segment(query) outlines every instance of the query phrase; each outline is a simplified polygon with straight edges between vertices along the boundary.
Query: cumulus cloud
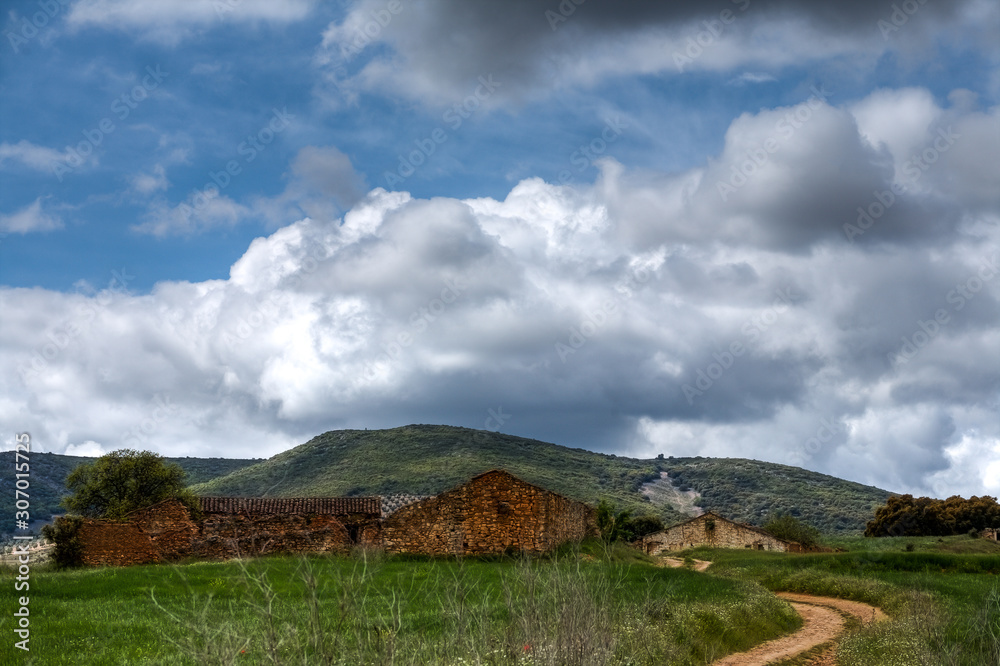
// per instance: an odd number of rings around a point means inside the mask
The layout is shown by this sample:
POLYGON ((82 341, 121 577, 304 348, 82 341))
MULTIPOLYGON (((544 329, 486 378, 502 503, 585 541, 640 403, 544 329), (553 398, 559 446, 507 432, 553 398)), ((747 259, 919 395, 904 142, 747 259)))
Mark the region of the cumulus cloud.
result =
POLYGON ((534 178, 521 181, 502 199, 419 198, 378 188, 362 196, 348 159, 334 148, 308 148, 293 160, 288 189, 352 207, 341 217, 306 217, 253 241, 223 281, 160 283, 147 295, 112 288, 86 295, 23 289, 0 289, 4 320, 0 380, 6 402, 0 421, 8 431, 35 428, 34 439, 52 451, 81 446, 152 448, 171 455, 268 455, 330 428, 437 422, 483 427, 491 412, 509 415, 503 429, 565 444, 636 455, 720 455, 754 457, 795 464, 900 491, 966 495, 996 488, 988 473, 1000 464, 996 415, 1000 376, 995 351, 1000 343, 1000 215, 987 190, 999 167, 959 151, 960 139, 986 140, 979 125, 996 110, 937 106, 920 90, 881 91, 847 109, 821 100, 741 116, 732 122, 720 153, 703 167, 674 175, 636 171, 606 159, 594 184, 573 189, 534 178), (925 187, 902 190, 857 238, 844 233, 877 193, 890 190, 907 156, 933 137, 939 123, 951 124, 962 137, 940 154, 925 187), (985 169, 974 187, 950 186, 949 173, 985 169), (903 98, 915 100, 912 115, 897 124, 884 122, 903 98), (749 158, 743 183, 730 182, 749 158), (719 181, 735 188, 722 196, 719 181))

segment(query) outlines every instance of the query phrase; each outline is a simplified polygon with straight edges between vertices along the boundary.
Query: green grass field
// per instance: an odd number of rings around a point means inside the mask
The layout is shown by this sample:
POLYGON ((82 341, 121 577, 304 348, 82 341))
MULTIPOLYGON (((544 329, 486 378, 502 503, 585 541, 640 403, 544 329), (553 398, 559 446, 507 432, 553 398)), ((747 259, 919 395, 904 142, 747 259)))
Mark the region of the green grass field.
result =
POLYGON ((778 553, 709 549, 687 551, 691 556, 716 562, 710 570, 716 575, 757 582, 774 591, 790 591, 853 599, 882 607, 891 617, 891 622, 853 633, 843 641, 838 663, 847 666, 891 665, 964 666, 996 666, 1000 661, 1000 544, 958 535, 954 537, 911 537, 871 539, 860 537, 829 538, 828 543, 848 552, 790 555, 778 553))
MULTIPOLYGON (((39 567, 31 573, 31 653, 13 650, 11 638, 0 648, 0 663, 41 665, 384 664, 702 664, 798 628, 800 619, 769 591, 787 590, 854 599, 883 607, 892 620, 873 627, 855 627, 839 643, 838 665, 979 666, 1000 663, 1000 545, 966 537, 878 539, 842 538, 834 542, 848 552, 801 555, 701 548, 677 554, 715 562, 707 573, 656 567, 642 554, 620 545, 609 551, 595 543, 563 548, 551 557, 439 559, 357 553, 352 556, 273 557, 244 561, 59 571, 39 567)), ((11 612, 4 612, 4 634, 9 634, 11 612)))
POLYGON ((3 663, 58 665, 67 664, 353 664, 703 664, 726 653, 741 650, 795 628, 800 621, 790 609, 757 584, 648 565, 638 553, 606 559, 595 546, 585 553, 566 551, 554 558, 437 560, 408 557, 273 557, 249 561, 69 571, 38 571, 32 577, 32 631, 30 660, 5 644, 3 663))

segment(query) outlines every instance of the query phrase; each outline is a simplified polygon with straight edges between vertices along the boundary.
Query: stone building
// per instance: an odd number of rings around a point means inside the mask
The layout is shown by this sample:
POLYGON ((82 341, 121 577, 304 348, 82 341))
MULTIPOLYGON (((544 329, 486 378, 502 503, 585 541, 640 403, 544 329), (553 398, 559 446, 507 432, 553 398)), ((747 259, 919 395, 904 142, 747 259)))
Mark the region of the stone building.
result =
POLYGON ((779 539, 758 528, 730 521, 712 512, 708 512, 704 514, 656 533, 645 536, 638 543, 647 554, 656 555, 666 551, 673 551, 702 546, 721 548, 738 548, 760 550, 774 550, 786 552, 800 552, 804 549, 799 544, 779 539))
POLYGON ((982 538, 994 541, 998 541, 998 532, 1000 529, 996 528, 985 528, 981 534, 982 538))
POLYGON ((591 507, 525 482, 502 470, 492 470, 474 477, 470 481, 442 494, 413 503, 396 511, 383 522, 381 538, 385 551, 443 555, 501 553, 510 551, 544 552, 568 541, 578 541, 589 535, 596 534, 595 512, 591 507))
POLYGON ((577 541, 597 532, 593 508, 523 481, 500 469, 480 474, 463 485, 431 498, 403 495, 390 497, 286 498, 200 497, 200 515, 194 515, 182 502, 172 498, 130 513, 124 521, 83 520, 77 535, 83 547, 83 563, 90 565, 126 565, 175 560, 187 557, 225 558, 283 552, 346 552, 354 545, 384 547, 386 551, 442 555, 546 551, 567 541, 577 541))

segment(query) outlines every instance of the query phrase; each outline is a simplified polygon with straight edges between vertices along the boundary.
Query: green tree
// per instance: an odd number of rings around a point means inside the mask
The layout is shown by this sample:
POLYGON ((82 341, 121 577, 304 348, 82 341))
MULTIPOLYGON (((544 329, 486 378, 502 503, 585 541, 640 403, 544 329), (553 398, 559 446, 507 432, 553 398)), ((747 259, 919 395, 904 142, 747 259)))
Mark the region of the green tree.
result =
POLYGON ((780 539, 797 542, 807 547, 818 545, 821 535, 818 529, 799 520, 788 514, 777 514, 762 528, 767 532, 780 539))
POLYGON ((596 522, 600 534, 605 543, 612 543, 618 541, 631 541, 634 537, 628 526, 632 518, 632 512, 628 510, 616 511, 616 507, 606 500, 601 500, 597 508, 596 522))
POLYGON ((196 498, 184 486, 184 471, 178 465, 166 462, 160 455, 147 451, 138 452, 128 448, 109 453, 93 462, 80 465, 67 476, 66 485, 71 494, 63 500, 63 505, 70 511, 89 518, 120 519, 130 512, 171 497, 176 497, 192 508, 196 508, 196 498))
POLYGON ((664 523, 660 517, 653 515, 632 517, 627 523, 625 527, 631 535, 632 540, 664 530, 664 523))

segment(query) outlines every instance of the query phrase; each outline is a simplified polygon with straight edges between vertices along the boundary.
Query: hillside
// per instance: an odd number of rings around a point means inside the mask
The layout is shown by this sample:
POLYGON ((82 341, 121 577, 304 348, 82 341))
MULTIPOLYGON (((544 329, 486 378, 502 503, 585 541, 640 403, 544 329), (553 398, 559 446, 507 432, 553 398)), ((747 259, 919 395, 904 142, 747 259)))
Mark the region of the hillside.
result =
MULTIPOLYGON (((696 491, 696 505, 740 521, 763 525, 771 513, 786 511, 828 532, 859 532, 891 492, 784 465, 740 459, 677 458, 642 460, 592 452, 493 432, 446 426, 413 425, 385 430, 345 430, 328 432, 266 461, 246 467, 192 488, 203 495, 327 496, 408 493, 422 495, 437 494, 491 468, 503 468, 525 480, 592 505, 604 498, 642 513, 656 513, 669 523, 685 517, 667 502, 654 504, 641 491, 646 483, 662 483, 661 472, 665 472, 681 492, 696 491)), ((667 493, 650 493, 655 498, 671 496, 667 493)))
MULTIPOLYGON (((63 512, 59 504, 65 493, 65 479, 74 468, 83 463, 93 462, 96 458, 63 455, 52 453, 31 452, 29 456, 30 472, 30 511, 32 519, 46 521, 63 512)), ((263 461, 259 459, 195 458, 185 457, 181 458, 166 458, 170 462, 178 464, 186 473, 186 481, 190 484, 196 484, 229 474, 243 467, 263 461)), ((15 455, 13 451, 0 452, 0 464, 11 473, 0 476, 0 490, 7 515, 13 516, 14 488, 15 478, 13 474, 15 455)))

